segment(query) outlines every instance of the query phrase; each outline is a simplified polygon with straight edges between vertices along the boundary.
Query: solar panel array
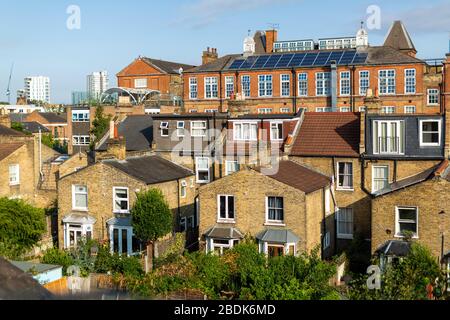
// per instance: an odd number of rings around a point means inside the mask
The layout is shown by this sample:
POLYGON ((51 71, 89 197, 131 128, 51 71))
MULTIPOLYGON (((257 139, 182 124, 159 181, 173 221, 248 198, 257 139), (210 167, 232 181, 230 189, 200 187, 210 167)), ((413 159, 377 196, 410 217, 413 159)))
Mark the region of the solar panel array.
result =
POLYGON ((338 65, 346 65, 363 64, 367 61, 368 53, 359 53, 354 50, 348 50, 346 51, 337 51, 317 52, 277 54, 256 56, 250 56, 245 59, 236 59, 228 68, 229 70, 248 69, 269 69, 294 67, 329 66, 333 60, 338 65))

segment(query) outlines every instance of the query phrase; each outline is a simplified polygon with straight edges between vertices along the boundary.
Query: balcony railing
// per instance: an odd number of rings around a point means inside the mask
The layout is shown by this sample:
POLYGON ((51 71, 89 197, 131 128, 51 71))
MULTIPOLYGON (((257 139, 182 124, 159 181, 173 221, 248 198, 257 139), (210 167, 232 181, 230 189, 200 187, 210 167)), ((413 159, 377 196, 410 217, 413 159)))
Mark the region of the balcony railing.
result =
POLYGON ((402 148, 400 144, 400 138, 398 137, 378 137, 378 146, 377 150, 378 150, 380 154, 402 154, 403 152, 402 148))

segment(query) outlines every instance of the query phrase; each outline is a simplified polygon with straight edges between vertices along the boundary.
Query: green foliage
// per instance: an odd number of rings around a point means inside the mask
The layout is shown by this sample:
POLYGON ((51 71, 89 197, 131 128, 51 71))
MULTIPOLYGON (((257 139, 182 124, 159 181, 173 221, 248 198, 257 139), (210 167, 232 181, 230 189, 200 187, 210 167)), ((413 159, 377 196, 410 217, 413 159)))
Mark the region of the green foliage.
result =
POLYGON ((11 125, 11 129, 22 132, 23 133, 27 135, 31 135, 31 133, 25 130, 23 123, 17 122, 12 122, 11 125))
POLYGON ((72 265, 74 265, 74 259, 70 254, 69 252, 55 248, 54 248, 47 250, 42 257, 41 260, 42 263, 47 264, 59 265, 63 267, 63 274, 66 275, 67 273, 67 268, 72 265))
POLYGON ((146 243, 155 241, 159 238, 168 234, 172 229, 173 220, 171 211, 162 193, 159 189, 152 189, 137 194, 137 198, 133 207, 131 210, 133 230, 137 238, 146 243))
POLYGON ((176 262, 183 253, 185 249, 185 235, 181 233, 177 233, 175 236, 175 240, 173 244, 170 245, 164 253, 154 260, 154 266, 157 267, 167 264, 173 263, 176 262))
POLYGON ((91 133, 94 137, 94 139, 93 144, 97 143, 103 136, 105 134, 109 127, 109 123, 111 119, 111 116, 109 115, 105 117, 104 113, 104 109, 102 105, 98 105, 96 109, 94 120, 93 119, 91 133))
POLYGON ((61 144, 59 140, 55 140, 52 134, 50 133, 46 134, 42 134, 41 139, 42 144, 43 144, 49 147, 62 154, 67 154, 68 146, 66 142, 63 144, 61 144))
POLYGON ((429 250, 429 249, 417 243, 412 243, 410 253, 405 257, 397 262, 388 265, 381 276, 381 290, 369 290, 367 287, 367 280, 368 276, 359 276, 350 283, 349 298, 357 300, 422 300, 427 299, 426 285, 438 283, 440 287, 444 286, 445 278, 436 259, 429 250))
POLYGON ((316 251, 309 255, 302 255, 298 257, 288 256, 269 259, 258 251, 258 247, 254 242, 244 241, 222 256, 197 252, 180 257, 177 261, 161 267, 140 280, 133 280, 128 283, 127 287, 134 292, 143 295, 153 295, 174 292, 181 289, 199 289, 211 299, 222 299, 226 298, 258 300, 298 299, 302 300, 313 299, 339 299, 338 293, 329 283, 329 279, 334 275, 336 270, 334 265, 321 260, 316 251))
POLYGON ((37 244, 46 230, 46 226, 44 210, 32 206, 21 200, 11 200, 7 198, 0 198, 0 255, 3 255, 9 258, 16 258, 23 254, 37 244))

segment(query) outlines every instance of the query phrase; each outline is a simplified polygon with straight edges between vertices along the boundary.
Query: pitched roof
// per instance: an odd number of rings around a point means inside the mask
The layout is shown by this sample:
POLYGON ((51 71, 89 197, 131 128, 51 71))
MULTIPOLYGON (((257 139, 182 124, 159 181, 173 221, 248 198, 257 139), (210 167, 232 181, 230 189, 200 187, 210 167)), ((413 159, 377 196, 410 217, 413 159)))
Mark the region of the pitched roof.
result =
POLYGON ((424 61, 414 57, 410 56, 409 55, 389 46, 378 46, 374 47, 370 47, 361 50, 366 50, 368 54, 368 57, 365 64, 374 65, 399 64, 418 63, 425 63, 424 61))
MULTIPOLYGON (((331 180, 330 178, 317 172, 307 168, 303 166, 292 161, 286 160, 288 161, 280 161, 278 164, 278 170, 273 174, 268 174, 267 176, 278 181, 307 193, 310 193, 323 188, 330 184, 331 180)), ((255 170, 261 173, 264 173, 264 168, 259 167, 255 170)))
POLYGON ((415 47, 408 32, 405 27, 402 21, 394 21, 394 22, 389 31, 383 46, 388 46, 398 50, 412 50, 416 51, 415 47))
POLYGON ((35 300, 52 299, 53 295, 29 275, 18 268, 0 256, 0 284, 0 300, 4 299, 15 300, 35 300))
POLYGON ((180 67, 184 70, 190 69, 196 66, 190 65, 175 62, 160 60, 146 57, 141 58, 148 63, 156 67, 162 71, 171 74, 178 74, 179 72, 180 67))
MULTIPOLYGON (((126 147, 127 151, 141 151, 150 150, 152 145, 153 137, 153 121, 152 116, 148 115, 130 115, 123 121, 119 124, 118 129, 118 134, 124 137, 126 142, 126 147)), ((107 140, 96 150, 101 151, 107 151, 107 140)))
POLYGON ((4 159, 10 155, 24 145, 24 143, 1 143, 0 146, 0 161, 4 159))
POLYGON ((21 132, 7 127, 2 125, 0 125, 0 135, 5 136, 25 136, 25 134, 21 132))
POLYGON ((389 185, 385 188, 375 193, 374 196, 376 197, 388 194, 393 192, 399 190, 418 184, 436 177, 440 177, 450 182, 450 168, 448 159, 443 161, 443 162, 414 176, 395 182, 389 185))
POLYGON ((28 114, 22 113, 11 113, 10 112, 9 117, 12 123, 13 122, 24 122, 28 114))
POLYGON ((266 53, 266 35, 264 31, 257 31, 254 36, 255 46, 255 54, 262 54, 266 53))
POLYGON ((336 112, 324 113, 306 112, 304 119, 294 143, 291 151, 291 155, 296 156, 334 156, 355 157, 359 157, 360 127, 360 113, 346 113, 336 112))
POLYGON ((141 157, 129 158, 125 160, 104 160, 103 163, 111 166, 127 174, 148 184, 154 184, 184 178, 193 175, 192 171, 162 158, 158 156, 145 156, 141 157))
POLYGON ((39 131, 40 128, 41 130, 41 132, 47 132, 51 131, 39 123, 35 121, 31 121, 33 122, 22 122, 24 129, 29 132, 34 133, 38 133, 39 131))
POLYGON ((49 123, 66 123, 67 121, 67 114, 65 113, 57 114, 59 113, 47 112, 39 112, 38 114, 44 118, 49 123))
POLYGON ((389 240, 380 246, 376 251, 377 254, 383 254, 387 256, 394 256, 398 257, 407 256, 409 253, 411 249, 411 243, 406 241, 398 240, 389 240))
POLYGON ((243 56, 240 54, 233 54, 231 55, 226 55, 216 60, 206 64, 186 70, 185 69, 184 73, 192 73, 211 72, 217 72, 222 70, 232 61, 236 58, 243 56))

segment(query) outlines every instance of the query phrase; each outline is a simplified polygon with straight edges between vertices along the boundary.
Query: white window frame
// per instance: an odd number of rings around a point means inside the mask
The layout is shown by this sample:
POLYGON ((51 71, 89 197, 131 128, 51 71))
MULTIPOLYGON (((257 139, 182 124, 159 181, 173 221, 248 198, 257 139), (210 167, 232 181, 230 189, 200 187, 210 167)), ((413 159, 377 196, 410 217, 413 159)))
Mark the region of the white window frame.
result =
MULTIPOLYGON (((267 226, 274 225, 285 226, 285 201, 284 197, 280 196, 268 196, 266 197, 265 198, 265 225, 267 226), (269 219, 269 198, 279 198, 283 199, 283 206, 282 208, 283 220, 273 220, 269 219)), ((275 208, 273 209, 280 210, 280 208, 279 208, 275 208)))
POLYGON ((196 157, 196 166, 195 164, 196 170, 196 179, 197 183, 201 184, 205 183, 209 183, 211 179, 210 164, 210 159, 207 157, 196 157), (208 168, 199 168, 198 164, 200 159, 206 159, 208 168), (199 177, 199 173, 201 172, 207 172, 208 174, 208 179, 206 180, 200 180, 199 177))
POLYGON ((367 95, 367 91, 370 87, 370 71, 366 70, 363 70, 359 71, 359 95, 361 96, 365 96, 367 95), (362 77, 363 74, 367 74, 367 77, 362 77))
POLYGON ((404 106, 404 113, 407 114, 415 114, 416 112, 416 106, 414 105, 408 105, 404 106), (408 110, 409 109, 411 110, 408 110))
MULTIPOLYGON (((441 146, 442 124, 441 120, 433 119, 423 119, 419 120, 419 134, 420 146, 423 147, 431 146, 435 147, 437 146, 441 146), (437 122, 438 124, 438 136, 439 141, 436 143, 427 143, 423 142, 423 123, 426 122, 437 122)), ((433 133, 435 132, 433 131, 432 131, 433 133)))
POLYGON ((179 227, 183 227, 179 230, 182 232, 186 232, 187 230, 187 217, 180 217, 179 226, 179 227))
POLYGON ((189 98, 190 100, 194 100, 198 99, 198 81, 196 77, 193 77, 189 78, 189 98))
POLYGON ((373 154, 398 154, 402 155, 405 153, 406 137, 406 130, 405 123, 402 127, 403 120, 377 120, 373 121, 374 130, 375 132, 375 123, 377 123, 378 130, 373 136, 373 154), (386 151, 382 151, 381 148, 380 137, 381 139, 382 124, 387 123, 387 133, 386 138, 390 138, 395 137, 398 141, 398 150, 391 152, 392 147, 390 142, 393 140, 388 139, 386 142, 386 151), (393 136, 391 123, 396 123, 396 129, 395 136, 393 136), (400 141, 402 128, 404 129, 403 136, 404 141, 400 141))
POLYGON ((271 75, 258 75, 258 97, 272 97, 273 95, 273 76, 271 75))
POLYGON ((382 70, 378 70, 378 80, 379 94, 382 95, 395 95, 396 93, 396 70, 394 69, 386 69, 382 70), (382 82, 386 83, 382 85, 382 82), (392 89, 393 86, 393 91, 389 89, 392 89), (392 75, 393 72, 393 77, 392 75), (384 74, 383 76, 381 75, 384 74))
POLYGON ((136 89, 141 88, 148 88, 148 79, 146 78, 137 78, 139 79, 134 79, 134 86, 136 89))
POLYGON ((324 195, 325 209, 325 213, 326 215, 330 215, 331 213, 331 191, 330 187, 326 187, 324 191, 324 195))
POLYGON ((337 225, 336 230, 338 239, 353 239, 354 233, 353 235, 354 223, 354 212, 353 208, 339 208, 337 211, 336 215, 337 225), (341 232, 340 227, 340 222, 349 223, 351 223, 351 234, 343 233, 341 232), (341 218, 341 214, 342 210, 346 210, 347 214, 349 210, 350 213, 351 211, 351 220, 342 220, 341 218))
POLYGON ((281 74, 280 77, 280 96, 283 97, 289 97, 291 92, 291 78, 290 74, 281 74), (282 86, 286 85, 287 83, 287 88, 282 86), (285 91, 285 90, 287 89, 287 95, 285 91), (287 77, 287 80, 282 78, 284 78, 287 77))
POLYGON ((418 239, 419 231, 419 209, 418 207, 410 206, 396 206, 395 209, 395 237, 398 238, 404 238, 404 235, 401 234, 400 229, 400 223, 411 223, 411 221, 400 221, 399 213, 399 209, 410 210, 415 210, 416 216, 415 225, 416 223, 416 231, 413 237, 414 239, 418 239))
POLYGON ((187 184, 186 180, 182 180, 180 184, 180 197, 182 198, 186 198, 187 196, 187 184))
POLYGON ((347 107, 340 107, 339 110, 341 112, 351 112, 351 107, 345 106, 347 107))
POLYGON ((72 122, 90 122, 90 111, 88 110, 73 110, 72 113, 72 122))
POLYGON ((269 114, 273 113, 273 109, 271 108, 259 108, 258 110, 258 114, 269 114))
POLYGON ((322 96, 320 97, 326 96, 330 96, 331 94, 331 72, 317 72, 316 75, 316 96, 322 96), (322 92, 319 92, 319 88, 320 90, 322 92))
POLYGON ((271 141, 283 141, 283 122, 281 121, 273 121, 271 122, 270 123, 270 137, 271 141), (278 137, 274 137, 274 133, 278 133, 277 134, 278 137), (279 127, 281 124, 281 132, 279 127))
POLYGON ((87 237, 87 233, 90 232, 92 238, 93 234, 93 225, 91 224, 86 224, 72 223, 66 222, 68 223, 64 223, 64 248, 67 249, 71 248, 75 248, 77 247, 77 243, 82 239, 87 237), (74 246, 70 246, 70 232, 74 230, 74 242, 75 240, 74 246), (81 233, 81 237, 79 240, 76 233, 78 231, 82 232, 81 233))
POLYGON ((250 75, 242 75, 241 78, 241 85, 242 93, 243 97, 247 98, 251 96, 251 79, 250 75), (245 80, 249 79, 248 80, 248 81, 245 80), (248 96, 247 94, 248 92, 248 96))
POLYGON ((168 137, 169 135, 169 123, 168 121, 164 121, 160 123, 160 133, 161 137, 168 137), (167 130, 167 134, 164 134, 164 130, 167 130))
POLYGON ((234 195, 224 194, 218 194, 217 197, 217 223, 235 223, 236 221, 236 198, 234 195), (225 213, 226 217, 224 218, 220 217, 220 201, 221 197, 225 197, 225 213), (233 218, 229 218, 228 213, 229 213, 228 200, 231 196, 233 199, 233 212, 234 216, 233 218))
POLYGON ((330 232, 326 232, 323 239, 323 249, 325 250, 329 248, 331 244, 331 236, 330 232))
POLYGON ((89 146, 90 144, 90 136, 86 135, 74 135, 72 138, 72 142, 73 146, 89 146))
POLYGON ((305 72, 298 74, 298 93, 299 97, 307 97, 308 95, 308 74, 305 72))
POLYGON ((316 112, 332 112, 332 108, 330 107, 316 107, 316 112))
POLYGON ((233 132, 234 140, 239 141, 257 141, 258 135, 258 124, 255 120, 251 122, 234 122, 233 125, 233 132), (244 125, 248 125, 249 127, 249 137, 247 138, 244 137, 244 125), (252 128, 256 128, 256 132, 255 136, 252 136, 251 131, 252 128))
POLYGON ((206 247, 206 251, 207 253, 211 252, 212 253, 216 253, 215 248, 219 248, 219 255, 223 255, 224 251, 224 249, 231 249, 234 247, 235 243, 240 241, 237 239, 226 239, 212 238, 208 238, 207 240, 208 244, 206 247), (215 240, 226 242, 227 240, 228 244, 219 243, 215 243, 215 240))
POLYGON ((430 106, 434 106, 439 105, 440 97, 440 89, 433 88, 429 88, 428 90, 427 88, 427 105, 430 106), (438 101, 434 102, 430 102, 430 98, 432 97, 436 97, 437 98, 436 100, 438 101), (431 93, 432 92, 434 93, 431 93))
POLYGON ((280 113, 291 113, 291 109, 289 108, 280 108, 280 113))
POLYGON ((190 126, 191 124, 191 137, 206 137, 207 124, 206 121, 191 121, 190 126), (196 127, 193 125, 198 123, 202 123, 203 125, 200 127, 196 127), (195 131, 199 130, 198 131, 202 130, 202 133, 200 134, 196 133, 194 134, 195 131))
POLYGON ((358 108, 359 112, 366 112, 366 108, 367 110, 366 106, 361 106, 358 108))
POLYGON ((18 164, 13 164, 9 165, 9 185, 11 186, 15 186, 20 185, 20 165, 18 164))
POLYGON ((89 203, 88 202, 88 187, 85 185, 80 185, 76 184, 78 185, 72 185, 72 210, 77 211, 82 211, 87 212, 88 210, 89 203), (86 196, 86 207, 82 208, 83 207, 77 207, 76 204, 76 194, 81 194, 86 196), (76 192, 76 188, 78 187, 84 187, 86 190, 87 191, 82 193, 80 192, 76 192))
POLYGON ((225 165, 225 176, 229 175, 238 171, 239 171, 239 161, 237 160, 226 160, 225 165), (229 164, 232 163, 238 166, 238 170, 234 171, 229 171, 228 168, 228 164, 229 164))
POLYGON ((126 214, 130 213, 130 201, 129 188, 127 187, 113 187, 113 213, 122 214, 126 214), (127 209, 123 210, 124 209, 116 209, 116 200, 125 201, 126 201, 127 205, 127 209), (116 196, 116 191, 118 190, 126 190, 127 196, 127 198, 126 199, 118 198, 116 196))
POLYGON ((183 121, 177 121, 177 137, 184 137, 185 135, 185 122, 183 121))
POLYGON ((340 72, 340 95, 343 96, 350 96, 351 92, 351 75, 350 71, 344 71, 340 72), (344 88, 345 90, 345 91, 343 90, 344 88))
POLYGON ((404 93, 407 94, 415 94, 417 89, 417 82, 416 77, 417 73, 416 69, 405 69, 404 72, 404 93), (412 75, 407 75, 409 71, 413 71, 415 75, 411 76, 412 75), (412 91, 408 91, 408 87, 410 86, 414 88, 414 90, 412 91), (412 84, 408 84, 408 81, 412 81, 412 84))
MULTIPOLYGON (((336 179, 337 183, 336 186, 336 190, 343 191, 354 191, 354 173, 353 162, 347 161, 341 161, 336 163, 336 179), (351 179, 351 186, 339 186, 340 179, 341 175, 339 170, 339 166, 342 164, 345 165, 350 164, 351 166, 351 175, 350 173, 351 179)), ((345 173, 341 176, 344 176, 345 178, 345 173)))
POLYGON ((226 76, 225 79, 225 94, 226 98, 231 98, 235 91, 234 86, 235 88, 234 80, 234 76, 226 76))
POLYGON ((218 78, 216 77, 205 77, 204 80, 204 86, 205 90, 204 95, 205 99, 217 99, 218 97, 218 78))
POLYGON ((384 114, 395 114, 396 108, 395 106, 382 106, 381 113, 384 114))
POLYGON ((388 186, 390 182, 389 176, 390 174, 390 170, 389 165, 374 165, 376 166, 372 166, 372 189, 372 194, 384 189, 376 189, 375 186, 375 180, 380 181, 386 181, 386 186, 388 186), (376 178, 374 173, 376 168, 382 168, 386 169, 386 178, 383 179, 378 177, 376 178))

